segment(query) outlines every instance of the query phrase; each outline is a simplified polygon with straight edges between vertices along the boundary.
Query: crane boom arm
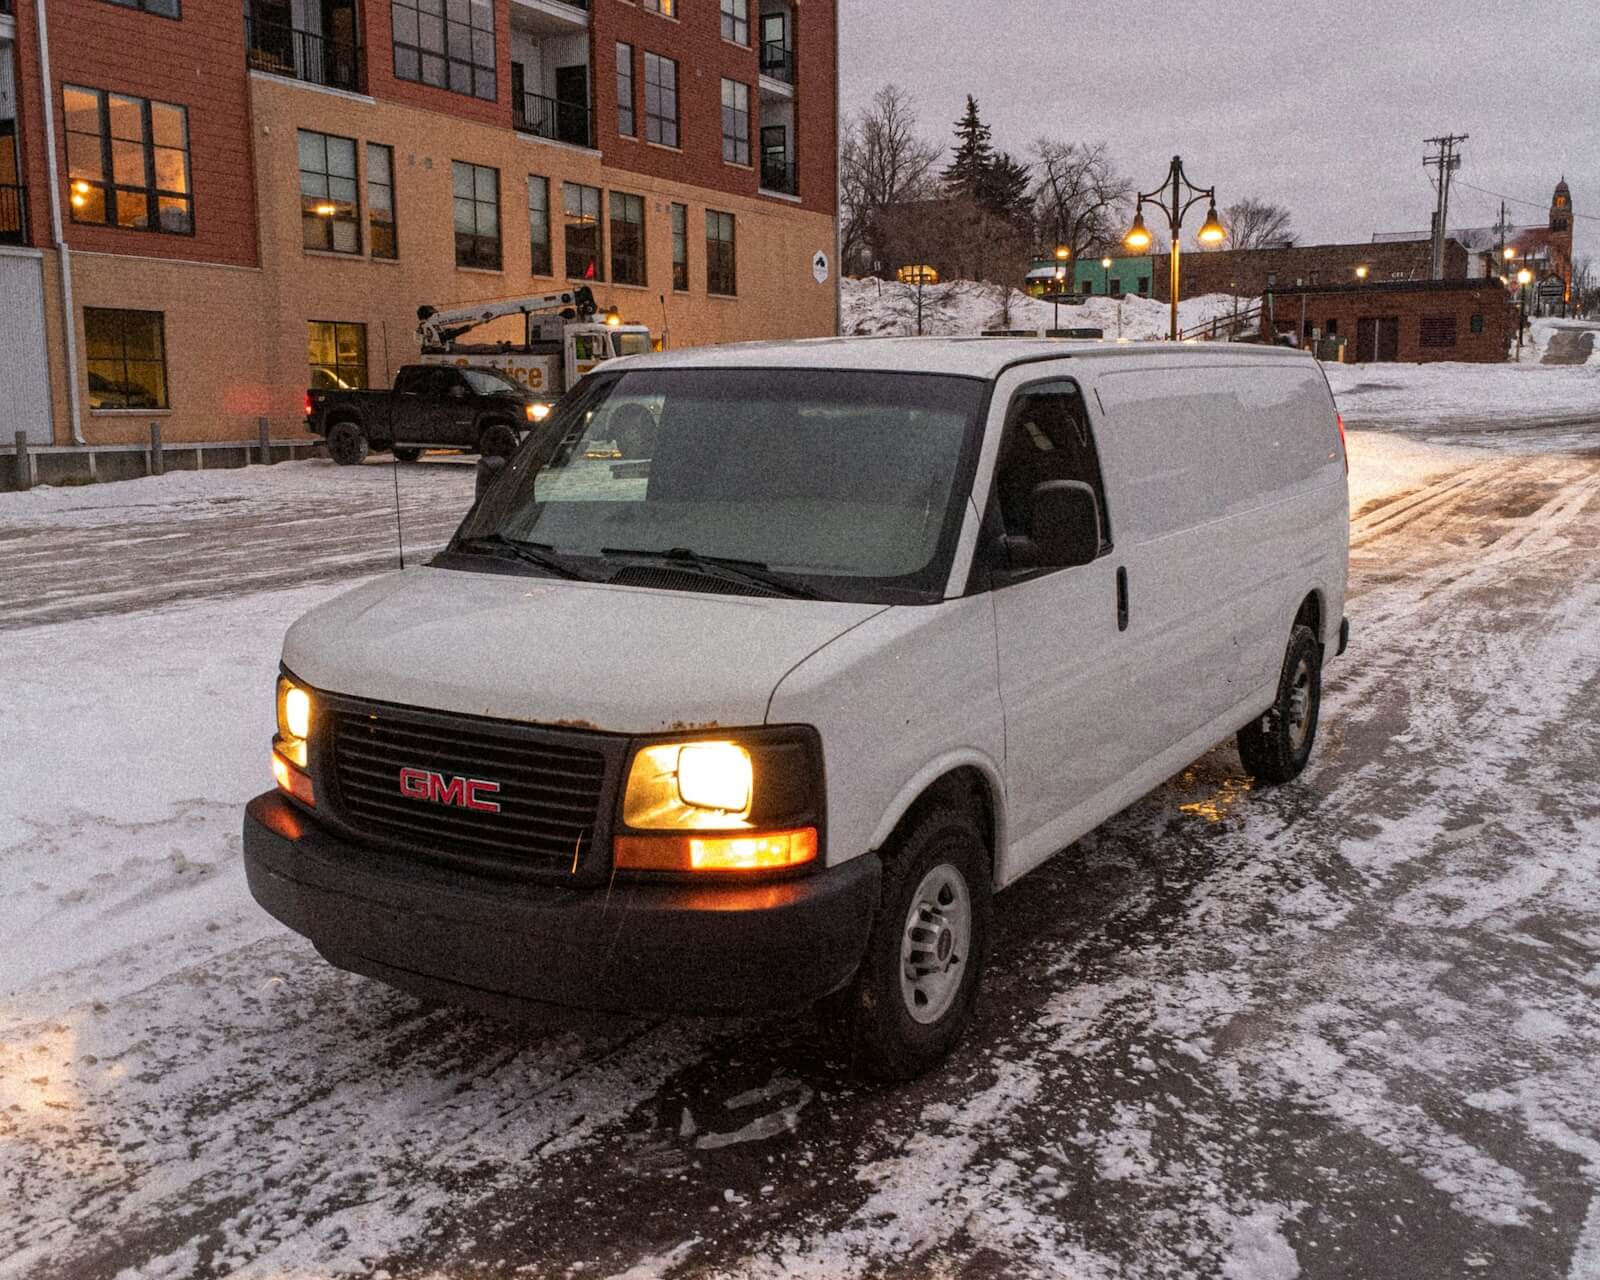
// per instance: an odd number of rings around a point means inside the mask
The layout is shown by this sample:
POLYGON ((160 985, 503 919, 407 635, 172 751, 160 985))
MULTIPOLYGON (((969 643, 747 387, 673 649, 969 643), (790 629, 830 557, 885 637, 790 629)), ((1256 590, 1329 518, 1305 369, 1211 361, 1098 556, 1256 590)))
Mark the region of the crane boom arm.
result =
POLYGON ((592 292, 586 285, 575 289, 539 295, 531 295, 484 301, 444 310, 425 305, 418 308, 418 337, 424 351, 440 349, 472 329, 509 315, 527 315, 570 311, 574 318, 587 318, 595 313, 596 306, 592 292))

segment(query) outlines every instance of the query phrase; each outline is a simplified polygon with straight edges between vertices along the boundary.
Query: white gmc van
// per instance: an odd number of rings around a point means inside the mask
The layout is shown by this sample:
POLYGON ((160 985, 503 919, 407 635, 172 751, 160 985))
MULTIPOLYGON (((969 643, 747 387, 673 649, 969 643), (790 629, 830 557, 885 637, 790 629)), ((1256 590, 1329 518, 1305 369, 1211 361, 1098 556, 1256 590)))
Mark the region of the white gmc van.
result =
POLYGON ((383 577, 307 614, 284 641, 272 762, 278 788, 249 804, 243 836, 249 883, 258 902, 338 965, 422 995, 507 1012, 525 1001, 615 1011, 767 1012, 818 1003, 869 1073, 904 1078, 938 1061, 968 1023, 990 939, 991 896, 1233 733, 1249 772, 1270 783, 1294 779, 1313 750, 1323 665, 1344 647, 1348 522, 1342 429, 1324 375, 1309 357, 1279 349, 995 339, 875 339, 692 350, 609 363, 578 386, 494 479, 446 549, 424 569, 383 577))

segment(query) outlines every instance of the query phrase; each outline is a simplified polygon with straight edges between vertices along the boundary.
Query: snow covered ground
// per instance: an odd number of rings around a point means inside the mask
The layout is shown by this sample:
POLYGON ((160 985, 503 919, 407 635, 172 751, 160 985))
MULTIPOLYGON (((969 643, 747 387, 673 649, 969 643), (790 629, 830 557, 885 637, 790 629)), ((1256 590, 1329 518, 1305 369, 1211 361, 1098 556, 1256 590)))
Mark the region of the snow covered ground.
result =
MULTIPOLYGON (((1600 457, 1536 431, 1454 430, 1430 373, 1382 392, 1346 385, 1340 398, 1403 430, 1351 432, 1353 650, 1332 669, 1318 754, 1302 781, 1254 792, 1229 747, 1212 752, 1000 899, 995 959, 975 1029, 947 1068, 897 1091, 862 1087, 801 1019, 747 1022, 652 1019, 588 1027, 514 1028, 412 1000, 331 968, 252 904, 238 863, 241 804, 265 786, 272 682, 283 627, 306 608, 393 563, 392 467, 314 463, 0 496, 0 872, 0 1278, 106 1277, 1059 1275, 1077 1277, 1541 1277, 1593 1280, 1600 1269, 1600 934, 1600 739, 1600 457)), ((470 499, 471 468, 439 464, 398 470, 412 555, 439 544, 470 499)), ((1544 401, 1554 369, 1524 369, 1483 392, 1544 401)))

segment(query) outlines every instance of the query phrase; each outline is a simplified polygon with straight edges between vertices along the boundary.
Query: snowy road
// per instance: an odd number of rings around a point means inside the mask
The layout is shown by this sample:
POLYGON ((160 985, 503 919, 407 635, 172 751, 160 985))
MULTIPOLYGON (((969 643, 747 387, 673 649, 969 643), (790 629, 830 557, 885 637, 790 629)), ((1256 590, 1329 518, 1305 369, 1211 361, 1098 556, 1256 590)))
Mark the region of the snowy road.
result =
MULTIPOLYGON (((1332 669, 1318 754, 1300 783, 1253 792, 1231 748, 1219 748, 999 899, 994 964, 974 1032, 943 1071, 892 1092, 855 1084, 805 1021, 708 1022, 673 1019, 539 1032, 434 1009, 331 968, 249 902, 238 861, 240 803, 264 784, 271 676, 284 623, 389 555, 388 468, 365 468, 337 491, 311 465, 193 491, 119 486, 146 509, 111 514, 104 497, 22 495, 1 510, 0 678, 4 680, 0 998, 0 1276, 52 1280, 118 1276, 561 1275, 1230 1277, 1501 1277, 1594 1280, 1600 1269, 1600 585, 1600 458, 1590 451, 1440 454, 1438 479, 1396 489, 1364 473, 1389 455, 1356 434, 1352 476, 1361 506, 1353 531, 1352 651, 1332 669), (73 581, 41 592, 51 563, 71 565, 73 581)), ((470 472, 404 471, 417 543, 441 538, 470 492, 470 472)))

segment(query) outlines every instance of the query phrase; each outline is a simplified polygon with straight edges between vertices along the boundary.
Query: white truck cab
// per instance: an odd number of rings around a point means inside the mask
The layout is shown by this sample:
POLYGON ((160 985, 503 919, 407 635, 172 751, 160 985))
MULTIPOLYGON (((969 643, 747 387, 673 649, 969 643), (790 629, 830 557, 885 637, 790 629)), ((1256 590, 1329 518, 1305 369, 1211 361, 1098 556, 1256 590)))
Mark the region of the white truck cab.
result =
POLYGON ((1342 430, 1323 373, 1310 357, 1280 349, 999 339, 857 339, 684 350, 599 368, 527 439, 429 567, 373 580, 295 623, 283 646, 273 790, 250 803, 243 832, 248 879, 258 902, 339 965, 417 993, 504 1012, 532 1002, 617 1011, 763 1012, 820 1003, 869 1073, 903 1079, 939 1061, 969 1022, 989 941, 991 897, 1230 735, 1262 782, 1294 779, 1313 751, 1324 665, 1343 650, 1348 521, 1342 430))

